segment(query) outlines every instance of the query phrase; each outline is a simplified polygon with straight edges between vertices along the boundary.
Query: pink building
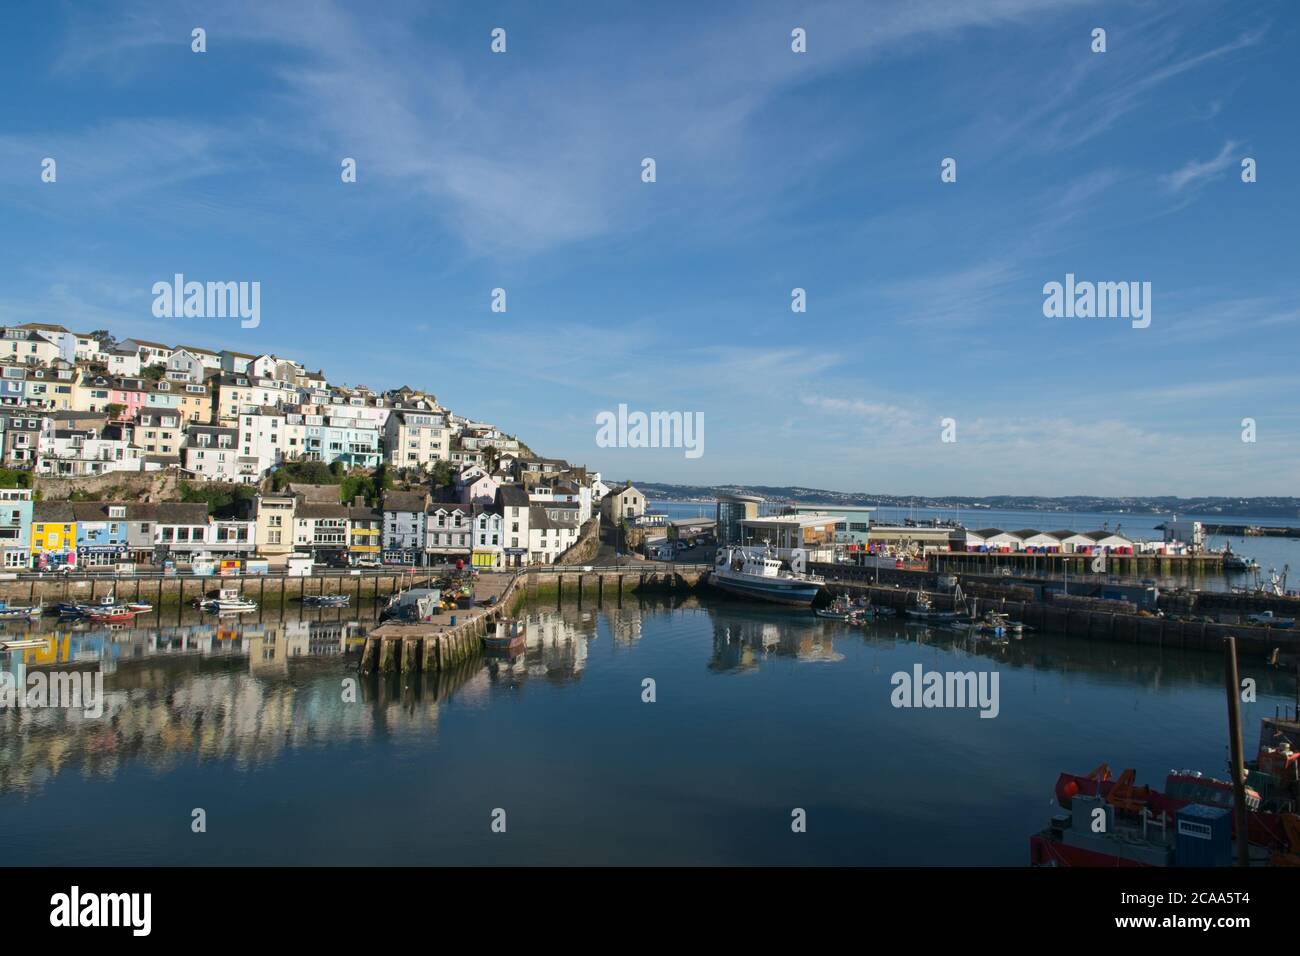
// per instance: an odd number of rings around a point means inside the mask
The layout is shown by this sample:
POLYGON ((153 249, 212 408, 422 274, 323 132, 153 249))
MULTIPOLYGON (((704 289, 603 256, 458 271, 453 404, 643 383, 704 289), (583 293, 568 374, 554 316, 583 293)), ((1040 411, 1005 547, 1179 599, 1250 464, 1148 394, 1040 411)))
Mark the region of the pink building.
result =
POLYGON ((148 393, 142 386, 129 380, 124 380, 117 383, 111 391, 110 403, 122 405, 124 409, 118 420, 125 421, 137 421, 141 410, 147 403, 148 393))

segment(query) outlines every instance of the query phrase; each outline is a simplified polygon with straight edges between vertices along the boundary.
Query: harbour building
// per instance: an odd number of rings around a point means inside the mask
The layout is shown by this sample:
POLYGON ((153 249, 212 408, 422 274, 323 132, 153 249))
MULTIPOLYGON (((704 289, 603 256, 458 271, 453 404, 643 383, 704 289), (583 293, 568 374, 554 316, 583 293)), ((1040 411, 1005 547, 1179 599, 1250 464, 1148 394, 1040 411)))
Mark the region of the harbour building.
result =
POLYGON ((861 549, 866 547, 871 526, 872 516, 877 508, 862 506, 837 506, 795 505, 785 510, 790 514, 799 515, 816 515, 829 517, 835 520, 835 532, 834 543, 838 545, 856 546, 861 549))
POLYGON ((825 514, 798 514, 747 518, 739 520, 740 545, 772 548, 780 558, 788 560, 795 549, 806 551, 808 561, 833 561, 835 552, 836 518, 825 514))
POLYGON ((719 546, 742 544, 741 522, 746 519, 753 519, 759 516, 760 507, 766 500, 757 496, 734 494, 724 494, 718 496, 716 525, 719 546))

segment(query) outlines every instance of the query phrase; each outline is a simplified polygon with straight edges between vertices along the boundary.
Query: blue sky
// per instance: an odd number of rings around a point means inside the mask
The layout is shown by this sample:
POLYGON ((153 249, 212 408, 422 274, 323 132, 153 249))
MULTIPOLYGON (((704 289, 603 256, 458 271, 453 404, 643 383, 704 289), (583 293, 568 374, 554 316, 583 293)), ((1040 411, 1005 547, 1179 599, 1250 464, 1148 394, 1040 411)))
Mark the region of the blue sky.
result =
POLYGON ((905 494, 1296 494, 1297 438, 1297 90, 1300 5, 1291 3, 978 0, 788 4, 258 3, 23 5, 10 12, 1 43, 6 81, 0 89, 0 322, 45 321, 154 339, 295 356, 340 382, 428 387, 456 411, 494 421, 545 453, 587 463, 613 477, 696 483, 788 484, 905 494), (262 325, 244 330, 233 320, 153 318, 151 285, 179 271, 191 279, 260 281, 262 325), (1153 322, 1044 318, 1042 286, 1070 272, 1084 280, 1152 282, 1153 322), (595 415, 618 407, 704 413, 706 450, 597 448, 595 415), (358 183, 340 182, 341 158, 357 158, 358 183), (807 29, 808 53, 790 51, 791 28, 807 29), (507 53, 489 52, 492 28, 507 29, 507 53), (791 288, 807 289, 808 312, 791 313, 791 288), (39 181, 44 156, 57 158, 58 182, 39 181), (940 183, 942 158, 957 159, 957 183, 940 183), (1258 182, 1241 183, 1241 158, 1257 160, 1258 182), (190 30, 206 29, 208 52, 191 53, 190 30), (508 312, 489 311, 494 287, 507 289, 508 312), (1090 51, 1092 28, 1107 29, 1107 52, 1090 51), (641 182, 642 158, 657 160, 657 183, 641 182), (942 418, 956 419, 956 443, 940 442, 942 418), (1257 420, 1257 442, 1241 442, 1242 418, 1257 420))

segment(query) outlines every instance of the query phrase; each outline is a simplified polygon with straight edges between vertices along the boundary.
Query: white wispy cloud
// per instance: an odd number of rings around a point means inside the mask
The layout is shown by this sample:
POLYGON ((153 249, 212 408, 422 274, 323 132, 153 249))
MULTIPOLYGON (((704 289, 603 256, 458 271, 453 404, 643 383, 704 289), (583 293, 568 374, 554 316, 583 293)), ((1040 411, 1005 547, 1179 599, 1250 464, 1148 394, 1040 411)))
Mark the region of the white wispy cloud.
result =
POLYGON ((1197 185, 1218 175, 1228 169, 1237 165, 1239 160, 1235 154, 1240 144, 1235 141, 1227 141, 1214 158, 1204 161, 1192 159, 1179 169, 1162 177, 1162 182, 1175 193, 1190 186, 1197 185))

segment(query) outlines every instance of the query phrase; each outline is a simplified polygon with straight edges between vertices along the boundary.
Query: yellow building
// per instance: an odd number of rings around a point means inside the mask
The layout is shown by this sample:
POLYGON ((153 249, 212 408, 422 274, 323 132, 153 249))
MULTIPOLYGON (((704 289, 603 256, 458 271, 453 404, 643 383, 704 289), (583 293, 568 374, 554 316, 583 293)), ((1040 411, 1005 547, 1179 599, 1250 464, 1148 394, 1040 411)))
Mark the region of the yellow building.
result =
POLYGON ((62 562, 67 555, 76 551, 77 525, 74 512, 70 504, 63 502, 36 502, 33 507, 33 514, 30 538, 30 549, 33 557, 46 556, 62 562))

